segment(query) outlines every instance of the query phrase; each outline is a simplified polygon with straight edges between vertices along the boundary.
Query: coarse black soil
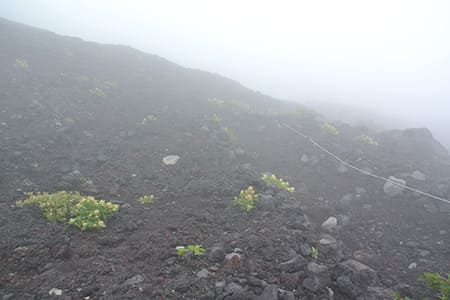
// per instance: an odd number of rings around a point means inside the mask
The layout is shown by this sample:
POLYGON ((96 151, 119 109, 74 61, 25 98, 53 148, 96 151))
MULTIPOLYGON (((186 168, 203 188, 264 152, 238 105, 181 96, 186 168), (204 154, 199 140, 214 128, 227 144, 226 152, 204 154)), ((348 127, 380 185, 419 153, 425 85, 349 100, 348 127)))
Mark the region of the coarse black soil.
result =
POLYGON ((101 45, 58 35, 0 19, 0 296, 6 299, 390 299, 392 290, 420 299, 425 295, 432 296, 417 279, 425 271, 444 273, 450 271, 450 208, 446 204, 406 190, 392 198, 383 191, 384 182, 346 168, 310 142, 282 125, 287 124, 313 138, 349 163, 382 176, 402 178, 410 185, 443 198, 450 198, 450 156, 426 129, 378 132, 341 123, 333 125, 339 130, 338 136, 326 135, 320 129, 324 121, 318 114, 252 91, 229 79, 202 71, 183 68, 162 58, 122 46, 101 45), (83 232, 68 224, 47 222, 38 208, 17 208, 14 202, 24 198, 26 192, 53 191, 72 190, 120 204, 119 212, 109 219, 105 229, 83 232), (232 205, 233 196, 251 184, 261 196, 256 209, 247 213, 232 205), (276 173, 297 189, 293 194, 266 186, 260 179, 262 172, 276 173), (206 248, 207 254, 200 257, 177 257, 175 246, 197 244, 206 248), (379 146, 362 144, 355 139, 363 133, 378 140, 379 146), (344 268, 351 258, 371 268, 363 271, 344 268), (332 215, 338 220, 337 226, 329 231, 320 225, 332 215), (148 193, 156 196, 154 204, 143 205, 136 200, 148 193), (163 157, 177 154, 181 159, 174 165, 164 165, 163 157), (312 245, 320 250, 316 260, 309 253, 312 245), (61 290, 62 296, 50 296, 51 289, 61 290), (419 170, 425 178, 410 175, 419 170), (27 62, 26 68, 16 60, 27 62))

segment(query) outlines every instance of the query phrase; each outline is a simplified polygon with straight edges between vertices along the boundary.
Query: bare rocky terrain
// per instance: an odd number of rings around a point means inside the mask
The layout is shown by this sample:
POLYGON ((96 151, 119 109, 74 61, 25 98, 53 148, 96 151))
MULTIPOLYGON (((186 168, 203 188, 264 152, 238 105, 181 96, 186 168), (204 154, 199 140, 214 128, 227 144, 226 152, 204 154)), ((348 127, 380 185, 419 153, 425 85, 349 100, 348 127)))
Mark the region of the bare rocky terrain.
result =
POLYGON ((229 79, 202 71, 183 68, 162 58, 122 46, 101 45, 58 35, 0 19, 0 296, 4 299, 259 299, 263 300, 320 299, 390 299, 393 291, 418 299, 431 295, 417 279, 425 271, 444 273, 450 271, 450 205, 398 188, 343 166, 308 140, 285 128, 286 124, 306 134, 349 163, 384 177, 394 176, 419 189, 446 199, 450 199, 450 156, 426 128, 376 132, 366 128, 334 123, 339 135, 325 135, 320 128, 325 121, 317 114, 252 91, 229 79), (38 208, 16 208, 15 201, 25 198, 25 192, 56 191, 76 191, 120 204, 119 212, 109 219, 105 229, 85 232, 67 224, 47 222, 38 208), (246 213, 232 204, 233 198, 249 185, 253 185, 260 197, 254 210, 246 213), (275 173, 297 189, 293 194, 267 186, 261 179, 262 172, 275 173), (207 251, 204 256, 177 256, 175 246, 201 244, 207 251), (355 138, 363 133, 377 140, 378 146, 363 144, 355 138), (136 200, 147 194, 154 194, 156 199, 152 205, 143 205, 136 200), (162 159, 169 155, 180 157, 175 165, 165 165, 162 159), (320 250, 317 259, 311 256, 312 246, 320 250))

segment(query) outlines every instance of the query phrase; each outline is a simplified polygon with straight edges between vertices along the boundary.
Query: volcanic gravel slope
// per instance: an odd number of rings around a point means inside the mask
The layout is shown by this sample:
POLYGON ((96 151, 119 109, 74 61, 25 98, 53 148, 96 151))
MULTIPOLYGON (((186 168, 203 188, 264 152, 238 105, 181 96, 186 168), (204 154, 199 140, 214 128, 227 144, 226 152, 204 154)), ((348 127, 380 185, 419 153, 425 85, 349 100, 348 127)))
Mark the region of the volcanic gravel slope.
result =
POLYGON ((322 118, 314 113, 252 91, 231 80, 202 71, 183 68, 161 58, 126 47, 96 44, 54 34, 0 19, 0 295, 5 299, 205 299, 390 299, 392 290, 420 299, 429 294, 416 279, 425 271, 446 273, 450 270, 450 237, 449 206, 408 191, 391 198, 382 191, 384 183, 342 166, 304 138, 285 128, 284 123, 308 135, 350 163, 381 176, 403 178, 408 184, 447 199, 450 195, 450 159, 445 149, 424 129, 381 132, 334 123, 340 134, 332 137, 321 132, 322 118), (120 204, 119 212, 109 219, 104 230, 83 232, 68 224, 47 222, 38 208, 17 208, 15 204, 26 192, 53 191, 72 190, 120 204), (260 196, 255 210, 247 213, 232 205, 233 196, 252 184, 260 196), (267 186, 260 178, 263 172, 276 173, 297 189, 293 194, 267 186), (208 249, 204 257, 177 256, 175 246, 198 244, 208 249), (355 139, 363 133, 378 140, 379 146, 365 145, 355 139), (142 205, 136 200, 144 194, 155 194, 154 204, 142 205), (163 157, 177 154, 181 159, 174 165, 164 165, 163 157), (320 225, 330 217, 336 217, 337 224, 326 230, 320 225), (311 246, 320 250, 317 259, 311 256, 311 246))

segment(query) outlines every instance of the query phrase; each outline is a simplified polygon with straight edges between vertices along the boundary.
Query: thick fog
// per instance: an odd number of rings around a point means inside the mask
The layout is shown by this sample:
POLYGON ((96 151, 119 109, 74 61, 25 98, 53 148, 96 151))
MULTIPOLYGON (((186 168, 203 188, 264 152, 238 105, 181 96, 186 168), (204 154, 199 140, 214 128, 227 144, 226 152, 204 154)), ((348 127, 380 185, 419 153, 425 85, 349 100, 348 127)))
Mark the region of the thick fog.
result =
POLYGON ((394 126, 425 126, 432 129, 436 136, 450 148, 450 38, 450 0, 417 1, 410 0, 348 1, 181 1, 139 1, 85 0, 69 1, 47 0, 3 0, 0 6, 0 17, 47 29, 57 33, 105 43, 124 44, 161 56, 187 67, 197 68, 221 74, 234 79, 251 88, 282 99, 311 103, 315 106, 336 110, 343 116, 350 110, 361 118, 372 118, 376 113, 394 126), (349 107, 362 107, 354 110, 349 107))

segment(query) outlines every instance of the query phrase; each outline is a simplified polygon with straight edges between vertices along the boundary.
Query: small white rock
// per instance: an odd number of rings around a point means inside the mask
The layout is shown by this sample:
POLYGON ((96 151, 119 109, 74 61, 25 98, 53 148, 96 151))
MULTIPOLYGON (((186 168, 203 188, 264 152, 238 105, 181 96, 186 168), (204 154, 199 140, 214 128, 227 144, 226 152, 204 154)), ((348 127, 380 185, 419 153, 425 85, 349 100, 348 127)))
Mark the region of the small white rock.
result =
POLYGON ((326 230, 333 230, 337 225, 337 219, 334 217, 329 217, 327 220, 322 223, 321 227, 326 230))
POLYGON ((49 292, 49 295, 52 296, 61 296, 62 294, 62 290, 56 288, 52 288, 49 292))
POLYGON ((163 158, 164 165, 165 164, 166 165, 175 165, 180 158, 178 155, 169 155, 163 158))
POLYGON ((417 268, 417 263, 414 262, 412 263, 408 266, 408 269, 412 270, 417 268))

